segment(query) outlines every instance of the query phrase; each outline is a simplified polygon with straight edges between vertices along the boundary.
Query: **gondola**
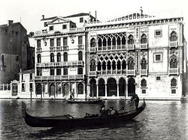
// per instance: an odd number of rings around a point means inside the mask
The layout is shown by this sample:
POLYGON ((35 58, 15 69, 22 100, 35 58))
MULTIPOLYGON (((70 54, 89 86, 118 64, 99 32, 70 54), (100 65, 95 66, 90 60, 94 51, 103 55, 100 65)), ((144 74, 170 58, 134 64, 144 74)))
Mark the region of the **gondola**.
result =
POLYGON ((101 125, 109 124, 127 121, 132 119, 142 112, 145 108, 146 104, 144 100, 142 104, 142 105, 137 108, 137 109, 127 112, 120 112, 116 115, 114 115, 100 116, 99 114, 95 114, 83 117, 84 118, 75 118, 69 114, 61 116, 55 116, 45 117, 33 116, 29 114, 26 108, 26 106, 24 102, 22 102, 22 111, 25 122, 30 126, 35 127, 58 127, 67 129, 68 128, 87 127, 93 126, 97 126, 97 127, 101 125))
POLYGON ((91 99, 83 100, 73 99, 69 99, 68 98, 67 103, 72 103, 70 104, 76 103, 89 104, 99 104, 105 102, 103 100, 99 99, 91 99))

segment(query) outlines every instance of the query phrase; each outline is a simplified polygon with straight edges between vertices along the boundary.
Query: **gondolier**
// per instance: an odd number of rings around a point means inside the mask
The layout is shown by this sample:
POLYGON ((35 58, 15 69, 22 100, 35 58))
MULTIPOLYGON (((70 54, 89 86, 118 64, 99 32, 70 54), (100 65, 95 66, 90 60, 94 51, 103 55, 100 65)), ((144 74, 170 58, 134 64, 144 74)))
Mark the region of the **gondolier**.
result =
POLYGON ((139 98, 137 94, 134 94, 131 98, 131 102, 134 102, 136 109, 138 109, 139 102, 139 98))

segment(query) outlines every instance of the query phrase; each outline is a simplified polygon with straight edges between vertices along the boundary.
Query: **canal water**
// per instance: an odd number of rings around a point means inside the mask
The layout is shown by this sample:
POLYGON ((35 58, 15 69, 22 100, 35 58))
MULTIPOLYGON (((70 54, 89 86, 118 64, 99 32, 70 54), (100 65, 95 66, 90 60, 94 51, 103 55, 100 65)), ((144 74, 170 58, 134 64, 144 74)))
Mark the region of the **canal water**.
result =
MULTIPOLYGON (((104 126, 99 128, 93 127, 85 129, 72 129, 66 130, 51 128, 33 128, 25 124, 22 117, 21 108, 21 102, 24 101, 27 105, 31 114, 43 116, 54 115, 70 114, 76 117, 80 117, 85 115, 85 113, 99 113, 100 105, 68 104, 64 101, 60 100, 56 101, 22 100, 10 100, 0 99, 0 139, 5 140, 30 140, 47 139, 54 140, 52 139, 75 140, 80 139, 80 140, 111 139, 119 140, 123 139, 130 140, 188 140, 188 103, 184 102, 176 101, 147 101, 147 106, 145 110, 138 116, 132 121, 125 123, 104 126)), ((106 107, 113 106, 117 109, 121 107, 128 103, 122 101, 115 100, 111 101, 105 101, 106 107)))

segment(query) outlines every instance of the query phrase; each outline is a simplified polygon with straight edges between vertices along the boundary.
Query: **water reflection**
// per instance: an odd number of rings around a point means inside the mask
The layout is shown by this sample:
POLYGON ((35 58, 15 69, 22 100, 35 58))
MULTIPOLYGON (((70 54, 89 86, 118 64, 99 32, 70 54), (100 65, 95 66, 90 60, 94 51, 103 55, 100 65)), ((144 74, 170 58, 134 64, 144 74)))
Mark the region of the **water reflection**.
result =
MULTIPOLYGON (((175 139, 185 140, 188 136, 187 129, 188 131, 188 118, 186 115, 188 112, 188 103, 182 103, 178 101, 147 101, 147 105, 146 110, 137 117, 132 121, 126 123, 122 123, 113 125, 105 125, 99 128, 92 126, 90 128, 72 129, 66 130, 50 128, 33 128, 26 125, 22 118, 21 109, 21 100, 0 100, 0 127, 1 139, 52 139, 128 139, 145 140, 158 139, 177 140, 175 139)), ((32 102, 29 100, 25 100, 29 109, 31 113, 35 115, 46 116, 54 114, 57 115, 67 114, 68 113, 74 116, 79 117, 85 115, 86 112, 91 113, 98 113, 100 106, 98 105, 72 104, 68 104, 64 101, 59 100, 57 101, 39 101, 33 100, 32 102)), ((127 102, 114 100, 115 101, 106 101, 105 104, 107 107, 112 106, 117 109, 127 104, 127 102)))

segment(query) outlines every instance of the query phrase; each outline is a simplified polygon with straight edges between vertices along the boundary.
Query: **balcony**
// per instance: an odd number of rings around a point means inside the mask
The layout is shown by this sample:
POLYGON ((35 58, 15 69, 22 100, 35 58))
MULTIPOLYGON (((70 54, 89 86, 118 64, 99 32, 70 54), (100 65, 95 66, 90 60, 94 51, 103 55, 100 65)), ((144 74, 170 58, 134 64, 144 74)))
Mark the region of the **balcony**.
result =
POLYGON ((83 50, 84 49, 84 45, 80 44, 78 44, 78 50, 83 50))
POLYGON ((135 49, 135 45, 133 44, 128 44, 127 49, 128 51, 133 50, 135 49))
POLYGON ((69 50, 69 46, 65 46, 64 44, 63 49, 63 51, 68 51, 69 50))
POLYGON ((141 44, 140 45, 140 49, 148 49, 148 43, 143 43, 141 44))
POLYGON ((78 74, 80 75, 58 75, 54 76, 56 75, 52 76, 35 76, 35 80, 42 80, 40 81, 44 80, 42 81, 46 80, 44 81, 58 80, 79 80, 79 79, 83 80, 84 79, 84 75, 82 74, 78 74))
POLYGON ((169 47, 172 48, 177 48, 178 46, 178 42, 176 41, 170 41, 169 43, 169 47))
POLYGON ((96 47, 91 47, 90 50, 90 52, 96 53, 97 50, 96 47))
POLYGON ((36 53, 41 53, 42 52, 42 48, 41 47, 36 49, 36 53))
POLYGON ((148 74, 148 73, 147 69, 141 69, 140 73, 142 77, 143 76, 147 76, 148 74))
POLYGON ((70 28, 69 32, 71 33, 78 32, 83 32, 84 30, 84 28, 70 28))
POLYGON ((94 76, 94 78, 97 74, 97 71, 90 71, 89 74, 89 76, 94 76))
POLYGON ((57 46, 56 49, 56 51, 62 51, 62 47, 61 46, 57 46))
POLYGON ((52 67, 56 67, 71 66, 83 66, 84 65, 84 61, 72 61, 70 62, 56 62, 42 63, 36 63, 36 67, 42 67, 47 68, 52 67))
POLYGON ((177 68, 169 68, 169 75, 179 75, 179 69, 177 68))
POLYGON ((50 52, 54 52, 55 51, 55 47, 51 46, 50 48, 50 52))
POLYGON ((136 74, 136 70, 135 69, 133 70, 127 70, 126 74, 127 72, 127 76, 135 76, 136 74))
POLYGON ((64 62, 64 65, 71 66, 83 66, 84 64, 84 62, 82 61, 74 61, 70 62, 66 62, 66 65, 64 62))

